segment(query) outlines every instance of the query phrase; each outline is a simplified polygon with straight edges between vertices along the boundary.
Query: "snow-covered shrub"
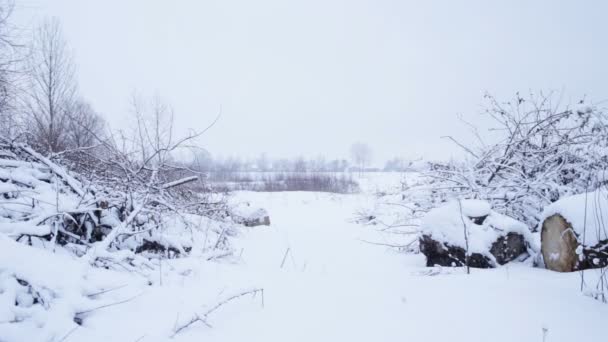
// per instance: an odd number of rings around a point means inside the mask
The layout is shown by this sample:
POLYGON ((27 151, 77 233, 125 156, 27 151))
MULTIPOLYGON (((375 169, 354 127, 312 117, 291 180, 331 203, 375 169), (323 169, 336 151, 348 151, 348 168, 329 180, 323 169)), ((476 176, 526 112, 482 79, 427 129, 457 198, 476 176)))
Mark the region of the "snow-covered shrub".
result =
POLYGON ((466 265, 484 268, 504 264, 526 253, 532 242, 531 233, 526 225, 514 219, 492 210, 489 202, 478 200, 463 200, 461 201, 451 201, 437 208, 431 210, 421 219, 420 232, 420 251, 427 256, 427 265, 458 266, 466 265))
POLYGON ((485 96, 489 103, 486 113, 498 125, 491 129, 496 142, 490 144, 482 143, 475 147, 464 147, 470 159, 460 163, 435 164, 427 174, 431 180, 431 187, 437 190, 433 195, 447 198, 477 198, 490 201, 496 210, 518 219, 534 228, 541 221, 541 214, 545 206, 563 197, 595 189, 606 183, 604 175, 608 166, 608 130, 605 113, 599 108, 582 101, 574 106, 563 106, 551 96, 534 95, 524 98, 518 95, 513 101, 503 103, 490 96, 485 96))
POLYGON ((608 167, 608 131, 606 116, 602 109, 582 101, 574 106, 566 106, 553 102, 553 96, 534 95, 524 98, 518 95, 512 102, 501 103, 490 95, 486 96, 488 104, 485 114, 494 120, 496 126, 491 129, 493 141, 485 143, 476 127, 472 132, 480 142, 478 146, 467 146, 451 138, 466 151, 467 158, 445 162, 417 161, 416 170, 409 173, 399 192, 382 195, 376 202, 374 206, 360 212, 356 220, 362 223, 380 226, 383 232, 394 233, 390 243, 395 245, 408 246, 407 250, 417 251, 415 233, 419 229, 421 217, 430 210, 451 201, 466 199, 479 199, 489 202, 494 210, 525 223, 532 231, 536 231, 541 220, 544 207, 561 198, 594 190, 606 184, 605 172, 608 167))

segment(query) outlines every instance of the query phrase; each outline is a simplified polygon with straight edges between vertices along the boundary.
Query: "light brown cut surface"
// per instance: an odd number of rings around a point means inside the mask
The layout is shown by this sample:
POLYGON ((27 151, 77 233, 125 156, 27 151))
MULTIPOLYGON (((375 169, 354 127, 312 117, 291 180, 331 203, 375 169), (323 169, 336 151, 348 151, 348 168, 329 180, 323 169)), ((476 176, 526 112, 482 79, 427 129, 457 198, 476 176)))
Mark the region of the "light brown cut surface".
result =
POLYGON ((544 260, 546 268, 552 270, 560 272, 571 272, 577 270, 578 258, 576 251, 578 246, 578 242, 570 224, 560 215, 556 214, 549 217, 542 223, 541 240, 541 250, 544 260))

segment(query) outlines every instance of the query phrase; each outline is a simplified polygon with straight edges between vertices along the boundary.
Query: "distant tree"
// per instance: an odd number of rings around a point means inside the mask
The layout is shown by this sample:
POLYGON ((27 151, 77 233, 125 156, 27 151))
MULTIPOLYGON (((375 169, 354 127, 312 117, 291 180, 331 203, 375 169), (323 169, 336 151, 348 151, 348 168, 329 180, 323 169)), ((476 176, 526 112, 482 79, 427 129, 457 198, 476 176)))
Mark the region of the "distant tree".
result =
POLYGON ((271 166, 270 162, 266 153, 262 153, 255 161, 255 165, 258 171, 269 171, 271 166))
POLYGON ((358 167, 360 173, 364 171, 366 167, 371 163, 372 157, 372 152, 370 147, 366 143, 358 142, 351 145, 350 152, 351 157, 353 164, 358 167))
POLYGON ((340 160, 336 159, 335 159, 328 162, 327 167, 329 171, 336 172, 340 171, 340 160))
POLYGON ((384 167, 384 171, 390 172, 393 171, 405 171, 409 165, 410 164, 403 159, 398 157, 391 159, 386 162, 384 167))
POLYGON ((324 172, 328 170, 327 163, 325 157, 320 155, 316 159, 311 161, 312 166, 311 169, 312 170, 316 172, 324 172))
POLYGON ((290 171, 291 169, 291 164, 289 160, 285 158, 280 158, 282 159, 277 159, 272 162, 272 166, 273 170, 278 171, 290 171))
POLYGON ((29 60, 29 80, 26 104, 27 116, 31 131, 33 143, 44 152, 49 153, 57 152, 66 148, 67 139, 66 134, 71 112, 76 106, 77 83, 75 77, 75 69, 72 58, 62 34, 58 19, 51 19, 43 22, 35 32, 32 51, 29 60))
POLYGON ((190 168, 194 170, 203 172, 207 172, 211 171, 214 167, 214 161, 212 156, 210 152, 203 148, 198 148, 193 150, 193 159, 190 168))
POLYGON ((302 157, 298 157, 294 163, 293 171, 298 172, 306 172, 307 170, 307 165, 306 160, 302 157))
POLYGON ((96 145, 98 139, 103 138, 105 122, 101 116, 95 112, 90 104, 81 100, 76 100, 69 112, 65 136, 65 142, 66 148, 75 149, 90 147, 96 145))

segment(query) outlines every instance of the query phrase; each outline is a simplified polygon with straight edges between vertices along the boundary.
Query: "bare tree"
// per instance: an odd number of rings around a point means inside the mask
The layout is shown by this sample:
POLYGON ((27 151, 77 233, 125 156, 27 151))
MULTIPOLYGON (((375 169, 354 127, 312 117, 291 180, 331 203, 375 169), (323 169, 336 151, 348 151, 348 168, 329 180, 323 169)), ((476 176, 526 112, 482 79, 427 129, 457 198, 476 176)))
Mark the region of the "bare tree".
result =
POLYGON ((372 158, 372 153, 371 148, 366 144, 361 142, 357 142, 351 145, 350 152, 352 161, 359 169, 360 174, 363 172, 367 165, 371 162, 372 158))
POLYGON ((105 124, 104 119, 98 114, 94 110, 91 105, 83 100, 76 100, 69 113, 69 118, 65 135, 65 145, 71 149, 78 149, 87 148, 97 145, 96 139, 102 137, 105 124))
POLYGON ((17 126, 21 123, 17 114, 17 100, 19 92, 19 84, 23 75, 21 66, 25 50, 23 44, 19 43, 19 36, 16 29, 10 22, 14 7, 14 2, 11 0, 0 0, 0 129, 6 137, 14 137, 18 132, 17 126))
POLYGON ((26 104, 27 117, 30 124, 32 143, 38 148, 47 153, 62 151, 66 146, 66 133, 71 111, 75 106, 77 87, 75 76, 75 69, 72 58, 62 34, 58 19, 50 19, 44 21, 35 32, 32 51, 29 60, 29 83, 26 104))

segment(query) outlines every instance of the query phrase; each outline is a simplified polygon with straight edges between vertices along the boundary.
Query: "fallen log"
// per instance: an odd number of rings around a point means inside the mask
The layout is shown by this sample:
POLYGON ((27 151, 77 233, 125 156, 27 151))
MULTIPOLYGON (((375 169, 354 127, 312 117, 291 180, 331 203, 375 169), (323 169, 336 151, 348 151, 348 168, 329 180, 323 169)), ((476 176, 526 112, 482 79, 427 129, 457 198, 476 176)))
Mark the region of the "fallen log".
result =
POLYGON ((479 268, 490 268, 505 264, 527 254, 531 239, 528 228, 522 223, 511 218, 493 211, 487 202, 475 200, 463 200, 459 202, 451 202, 428 212, 421 222, 421 235, 419 239, 420 251, 427 257, 426 265, 430 267, 435 265, 446 266, 467 266, 479 268))

